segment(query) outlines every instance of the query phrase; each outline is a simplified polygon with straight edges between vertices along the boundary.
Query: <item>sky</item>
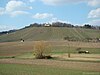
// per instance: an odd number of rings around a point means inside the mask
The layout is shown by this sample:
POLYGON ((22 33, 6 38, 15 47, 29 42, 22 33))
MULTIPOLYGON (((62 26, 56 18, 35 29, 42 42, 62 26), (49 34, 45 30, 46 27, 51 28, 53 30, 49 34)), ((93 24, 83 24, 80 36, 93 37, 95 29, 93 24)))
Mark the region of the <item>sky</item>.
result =
POLYGON ((19 29, 29 25, 33 23, 50 23, 58 21, 61 22, 70 23, 76 25, 80 25, 89 24, 97 26, 100 26, 100 0, 0 0, 0 31, 4 31, 14 29, 19 29))

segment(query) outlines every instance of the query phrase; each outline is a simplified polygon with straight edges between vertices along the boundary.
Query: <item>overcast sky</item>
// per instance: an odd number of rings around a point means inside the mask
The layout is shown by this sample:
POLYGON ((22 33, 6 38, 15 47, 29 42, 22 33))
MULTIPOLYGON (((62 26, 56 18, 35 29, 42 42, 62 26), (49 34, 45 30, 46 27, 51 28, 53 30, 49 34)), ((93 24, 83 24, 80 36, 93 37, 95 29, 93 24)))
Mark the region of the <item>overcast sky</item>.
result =
POLYGON ((33 23, 37 22, 38 23, 45 23, 43 22, 49 23, 57 21, 69 23, 77 25, 82 25, 88 23, 93 25, 97 25, 100 26, 100 0, 0 0, 0 31, 3 31, 11 29, 21 28, 30 24, 33 23))

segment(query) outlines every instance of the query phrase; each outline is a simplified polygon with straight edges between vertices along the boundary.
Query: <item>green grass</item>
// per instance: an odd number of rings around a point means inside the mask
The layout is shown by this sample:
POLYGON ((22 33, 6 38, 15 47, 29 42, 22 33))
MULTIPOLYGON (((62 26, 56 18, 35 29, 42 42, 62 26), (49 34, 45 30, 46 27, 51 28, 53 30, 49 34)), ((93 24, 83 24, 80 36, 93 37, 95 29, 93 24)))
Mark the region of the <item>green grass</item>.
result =
POLYGON ((76 70, 64 68, 55 67, 40 65, 29 65, 15 64, 0 64, 0 75, 100 75, 100 72, 97 72, 93 71, 95 72, 92 71, 88 71, 76 70))
POLYGON ((36 57, 34 56, 33 52, 27 52, 29 53, 25 53, 15 56, 15 58, 32 58, 32 59, 36 57))
MULTIPOLYGON (((49 47, 49 49, 48 54, 52 55, 53 54, 65 54, 69 52, 73 54, 78 54, 78 51, 76 49, 78 48, 73 47, 69 48, 65 46, 51 46, 53 47, 49 47)), ((15 56, 15 58, 34 58, 34 49, 33 51, 21 53, 21 54, 15 56)), ((81 48, 81 50, 86 50, 90 52, 90 54, 100 54, 100 48, 81 48)))
POLYGON ((70 61, 81 62, 89 62, 96 63, 100 63, 100 60, 95 61, 83 60, 62 60, 65 61, 70 61))
MULTIPOLYGON (((77 49, 76 51, 77 48, 73 47, 69 47, 71 48, 64 46, 54 46, 52 47, 51 48, 51 53, 56 54, 69 53, 67 52, 74 53, 78 53, 77 49)), ((81 50, 86 50, 90 52, 90 54, 100 54, 100 48, 81 48, 81 50)))
MULTIPOLYGON (((9 49, 5 50, 0 50, 0 59, 3 58, 14 58, 12 57, 19 58, 34 58, 34 50, 26 50, 28 49, 24 50, 19 49, 21 48, 16 49, 12 48, 12 50, 7 50, 9 49), (14 49, 14 50, 13 51, 13 49, 14 49)), ((78 54, 78 51, 76 49, 78 48, 73 47, 69 48, 65 46, 54 46, 50 47, 48 54, 52 54, 50 55, 55 54, 64 54, 69 52, 73 54, 78 54)), ((90 52, 90 54, 100 54, 100 48, 81 48, 81 50, 86 50, 90 52)), ((24 47, 23 46, 23 48, 24 48, 24 47)))
POLYGON ((82 50, 86 50, 90 52, 90 54, 100 54, 100 48, 82 48, 82 50))
POLYGON ((0 56, 0 59, 11 58, 15 58, 15 56, 0 56))

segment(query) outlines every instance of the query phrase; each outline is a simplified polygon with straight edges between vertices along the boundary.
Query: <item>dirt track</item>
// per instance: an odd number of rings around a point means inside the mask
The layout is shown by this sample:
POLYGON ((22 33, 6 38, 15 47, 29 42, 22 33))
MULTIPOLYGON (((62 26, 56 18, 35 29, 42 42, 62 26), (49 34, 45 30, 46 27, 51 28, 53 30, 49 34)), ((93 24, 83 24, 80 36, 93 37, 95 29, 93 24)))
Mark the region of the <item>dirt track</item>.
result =
POLYGON ((78 62, 72 61, 74 62, 70 61, 62 61, 52 60, 48 60, 38 59, 40 60, 36 59, 32 60, 33 59, 0 59, 0 64, 6 63, 7 64, 27 64, 36 65, 40 65, 41 67, 41 65, 55 67, 63 68, 68 69, 82 70, 85 71, 95 71, 100 72, 100 63, 88 62, 78 62))

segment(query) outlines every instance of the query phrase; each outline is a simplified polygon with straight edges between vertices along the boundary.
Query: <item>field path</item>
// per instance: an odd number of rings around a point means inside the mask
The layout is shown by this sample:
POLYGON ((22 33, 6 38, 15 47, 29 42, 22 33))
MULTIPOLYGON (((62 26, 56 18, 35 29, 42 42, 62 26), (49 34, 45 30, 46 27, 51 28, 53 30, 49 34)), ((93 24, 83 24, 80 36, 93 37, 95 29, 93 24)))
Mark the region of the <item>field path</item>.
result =
POLYGON ((41 65, 55 67, 63 68, 68 69, 82 70, 85 71, 95 71, 100 72, 100 63, 90 62, 82 62, 68 61, 64 61, 52 60, 38 59, 32 59, 34 60, 30 59, 0 59, 0 64, 4 64, 2 63, 9 64, 25 64, 36 65, 40 65, 41 67, 41 65))

